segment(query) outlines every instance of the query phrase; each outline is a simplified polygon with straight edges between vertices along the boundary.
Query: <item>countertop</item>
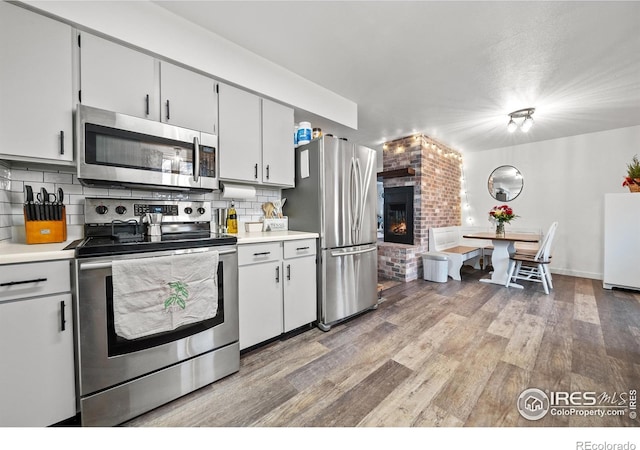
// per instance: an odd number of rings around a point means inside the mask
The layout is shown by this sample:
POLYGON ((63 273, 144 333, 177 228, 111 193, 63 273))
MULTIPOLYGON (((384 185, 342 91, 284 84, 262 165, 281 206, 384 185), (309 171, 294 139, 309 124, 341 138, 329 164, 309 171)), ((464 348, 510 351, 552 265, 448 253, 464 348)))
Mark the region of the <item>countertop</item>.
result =
POLYGON ((69 240, 65 242, 45 244, 31 244, 17 243, 9 241, 5 242, 0 242, 0 265, 4 264, 23 263, 42 261, 46 261, 70 259, 74 259, 74 250, 62 250, 67 246, 73 242, 73 240, 69 240))
POLYGON ((258 232, 250 232, 240 231, 237 235, 238 239, 238 245, 279 241, 283 241, 303 239, 314 239, 319 237, 318 233, 294 231, 280 231, 258 232))
MULTIPOLYGON (((74 239, 71 239, 61 243, 41 244, 28 244, 5 241, 0 242, 0 265, 7 264, 23 263, 69 259, 74 259, 74 250, 64 250, 65 247, 72 243, 74 239)), ((303 232, 293 231, 274 231, 270 232, 238 232, 238 245, 247 244, 301 239, 316 238, 320 236, 316 233, 303 232)))

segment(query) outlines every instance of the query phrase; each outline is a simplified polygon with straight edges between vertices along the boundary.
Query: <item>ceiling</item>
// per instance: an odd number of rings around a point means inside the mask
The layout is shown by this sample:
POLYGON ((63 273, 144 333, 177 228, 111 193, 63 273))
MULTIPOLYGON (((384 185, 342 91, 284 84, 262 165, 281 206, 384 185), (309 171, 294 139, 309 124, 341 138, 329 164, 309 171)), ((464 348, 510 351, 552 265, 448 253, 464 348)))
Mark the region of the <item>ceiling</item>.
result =
POLYGON ((159 1, 158 5, 358 104, 358 130, 340 126, 301 111, 296 111, 296 120, 311 120, 313 126, 321 126, 323 130, 375 148, 384 142, 420 132, 463 152, 476 151, 631 126, 640 125, 640 2, 548 1, 266 1, 159 1), (507 133, 508 112, 535 106, 534 127, 528 132, 507 133))

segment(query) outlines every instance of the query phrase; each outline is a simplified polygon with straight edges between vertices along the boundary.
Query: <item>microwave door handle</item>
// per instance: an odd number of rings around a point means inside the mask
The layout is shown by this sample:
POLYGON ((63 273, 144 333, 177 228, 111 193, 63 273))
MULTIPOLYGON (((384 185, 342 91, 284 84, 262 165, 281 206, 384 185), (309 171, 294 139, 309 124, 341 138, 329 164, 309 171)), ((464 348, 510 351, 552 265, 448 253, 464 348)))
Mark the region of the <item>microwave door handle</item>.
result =
POLYGON ((194 171, 193 175, 195 183, 196 181, 197 183, 199 179, 200 167, 200 148, 199 144, 198 139, 197 137, 194 137, 194 145, 193 143, 194 151, 194 158, 193 156, 194 163, 193 168, 194 166, 194 171))

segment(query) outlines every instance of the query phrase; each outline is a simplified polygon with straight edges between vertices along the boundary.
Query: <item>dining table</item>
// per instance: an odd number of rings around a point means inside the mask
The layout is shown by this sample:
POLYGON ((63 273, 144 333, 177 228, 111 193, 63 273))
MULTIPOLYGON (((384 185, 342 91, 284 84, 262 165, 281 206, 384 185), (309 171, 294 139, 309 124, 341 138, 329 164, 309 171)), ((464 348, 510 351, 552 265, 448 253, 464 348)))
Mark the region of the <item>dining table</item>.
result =
MULTIPOLYGON (((484 278, 480 279, 481 282, 497 284, 506 286, 509 275, 509 262, 510 258, 515 252, 515 242, 534 243, 540 242, 540 235, 532 233, 511 233, 507 232, 502 235, 498 235, 494 232, 476 232, 463 235, 464 238, 475 239, 482 239, 491 240, 493 245, 492 262, 493 271, 490 278, 484 278)), ((515 283, 510 283, 508 287, 523 288, 523 286, 515 283)))

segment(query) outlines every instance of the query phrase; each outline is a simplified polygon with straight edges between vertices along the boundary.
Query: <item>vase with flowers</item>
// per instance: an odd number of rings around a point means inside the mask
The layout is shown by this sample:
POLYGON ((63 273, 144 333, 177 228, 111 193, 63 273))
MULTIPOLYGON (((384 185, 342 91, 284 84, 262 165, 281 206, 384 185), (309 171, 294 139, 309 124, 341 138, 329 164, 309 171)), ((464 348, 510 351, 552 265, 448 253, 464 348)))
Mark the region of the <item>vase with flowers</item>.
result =
POLYGON ((489 212, 489 220, 496 224, 496 237, 504 237, 505 233, 504 224, 509 223, 513 220, 518 217, 508 205, 503 205, 499 206, 494 206, 489 212))
POLYGON ((622 184, 623 187, 627 186, 630 192, 640 192, 640 161, 636 154, 632 159, 632 163, 627 164, 627 168, 628 172, 622 184))

